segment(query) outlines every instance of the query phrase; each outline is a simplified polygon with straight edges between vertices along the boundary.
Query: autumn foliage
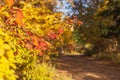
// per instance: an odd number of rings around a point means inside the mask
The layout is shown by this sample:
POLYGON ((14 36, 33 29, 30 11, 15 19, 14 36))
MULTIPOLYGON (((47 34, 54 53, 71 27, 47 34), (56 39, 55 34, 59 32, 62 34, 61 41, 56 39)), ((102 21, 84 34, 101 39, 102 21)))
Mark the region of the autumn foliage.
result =
MULTIPOLYGON (((36 1, 30 2, 32 1, 27 1, 5 0, 0 1, 0 39, 1 43, 0 46, 2 46, 0 49, 0 57, 0 80, 16 80, 16 78, 21 79, 31 79, 35 78, 35 80, 44 80, 40 78, 42 78, 42 75, 38 74, 38 78, 37 76, 35 77, 28 71, 33 71, 31 70, 38 72, 40 70, 36 70, 38 69, 41 69, 39 65, 42 62, 51 60, 50 59, 50 55, 58 53, 57 50, 59 48, 62 46, 64 46, 64 43, 69 44, 71 35, 71 33, 72 33, 70 29, 76 22, 72 22, 74 21, 71 19, 64 21, 62 19, 62 13, 60 12, 54 12, 50 10, 48 6, 45 6, 45 4, 51 3, 51 0, 48 0, 48 2, 42 1, 36 1), (4 73, 6 69, 8 73, 4 73), (36 69, 36 65, 39 67, 36 69), (66 39, 69 40, 67 43, 66 39), (1 63, 2 62, 6 63, 5 64, 1 63), (10 65, 7 63, 11 63, 10 65), (67 23, 66 21, 67 21, 69 22, 67 23), (5 60, 6 62, 3 61, 5 60)), ((80 25, 83 23, 78 21, 77 20, 77 24, 80 25)), ((51 74, 49 71, 47 74, 49 73, 51 76, 51 74)), ((50 79, 51 80, 51 77, 49 77, 50 79)))

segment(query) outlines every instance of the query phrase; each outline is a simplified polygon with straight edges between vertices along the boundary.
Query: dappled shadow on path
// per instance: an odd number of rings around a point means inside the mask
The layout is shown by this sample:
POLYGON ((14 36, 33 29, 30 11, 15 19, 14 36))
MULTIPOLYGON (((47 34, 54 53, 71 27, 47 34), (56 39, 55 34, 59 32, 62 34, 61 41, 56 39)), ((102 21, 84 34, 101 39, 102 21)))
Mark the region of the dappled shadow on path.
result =
POLYGON ((116 67, 111 64, 111 62, 106 61, 102 61, 92 58, 80 55, 75 56, 71 55, 73 56, 63 56, 59 58, 55 59, 54 63, 55 63, 57 69, 64 72, 65 71, 69 74, 71 74, 74 80, 120 80, 120 68, 116 67))

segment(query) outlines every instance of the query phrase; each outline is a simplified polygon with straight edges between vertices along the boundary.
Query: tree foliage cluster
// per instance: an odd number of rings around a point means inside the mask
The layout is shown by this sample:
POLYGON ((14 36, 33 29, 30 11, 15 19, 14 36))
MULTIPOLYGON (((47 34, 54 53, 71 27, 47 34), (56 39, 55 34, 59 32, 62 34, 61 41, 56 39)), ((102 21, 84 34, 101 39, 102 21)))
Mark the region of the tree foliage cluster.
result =
POLYGON ((119 30, 120 22, 120 1, 118 0, 74 0, 74 5, 76 6, 72 9, 74 9, 75 16, 76 15, 80 17, 78 18, 82 20, 84 24, 80 27, 76 27, 74 33, 74 37, 78 43, 82 43, 82 42, 86 44, 87 43, 89 43, 93 45, 93 51, 87 53, 90 54, 92 54, 91 55, 95 53, 102 54, 107 54, 109 57, 112 54, 116 55, 116 54, 118 55, 120 51, 119 52, 120 44, 120 28, 119 30))
MULTIPOLYGON (((52 0, 0 0, 0 42, 1 40, 0 47, 0 80, 14 80, 18 79, 29 80, 52 80, 55 75, 55 70, 45 63, 50 60, 51 53, 57 55, 61 50, 61 46, 64 46, 70 44, 71 42, 70 38, 72 33, 70 29, 70 28, 77 22, 67 18, 65 22, 62 18, 62 13, 60 12, 54 12, 52 11, 54 6, 55 6, 56 2, 52 0), (68 40, 70 41, 66 41, 66 39, 68 40)), ((78 23, 79 26, 82 23, 78 23)))

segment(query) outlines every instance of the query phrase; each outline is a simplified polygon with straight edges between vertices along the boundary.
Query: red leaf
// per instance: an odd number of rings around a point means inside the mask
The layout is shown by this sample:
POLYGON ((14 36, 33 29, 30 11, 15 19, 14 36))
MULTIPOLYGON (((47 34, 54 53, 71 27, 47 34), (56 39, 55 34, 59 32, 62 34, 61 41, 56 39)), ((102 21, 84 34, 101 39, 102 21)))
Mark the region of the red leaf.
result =
POLYGON ((59 34, 63 33, 64 30, 62 29, 60 29, 58 30, 59 34))
POLYGON ((26 31, 26 33, 27 35, 32 36, 34 34, 30 31, 26 31))
POLYGON ((42 41, 43 42, 38 42, 40 43, 36 46, 35 47, 36 50, 41 50, 46 51, 47 50, 47 46, 46 42, 42 41))
POLYGON ((39 52, 39 56, 43 56, 43 53, 41 52, 39 52))
POLYGON ((37 50, 40 50, 41 48, 41 46, 39 45, 37 46, 35 46, 36 51, 37 50))
POLYGON ((39 44, 43 47, 47 46, 48 45, 44 42, 42 42, 39 44))
POLYGON ((58 34, 54 33, 53 31, 49 31, 47 37, 49 39, 53 40, 57 38, 58 34))
POLYGON ((47 47, 42 47, 42 50, 45 51, 47 50, 47 47))

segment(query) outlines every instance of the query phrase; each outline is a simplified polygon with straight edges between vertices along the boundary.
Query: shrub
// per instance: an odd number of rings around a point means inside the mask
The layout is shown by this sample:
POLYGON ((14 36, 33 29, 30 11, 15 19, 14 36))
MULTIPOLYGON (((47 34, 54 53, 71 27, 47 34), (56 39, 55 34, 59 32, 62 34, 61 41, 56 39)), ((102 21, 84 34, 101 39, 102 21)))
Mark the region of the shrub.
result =
POLYGON ((16 42, 14 38, 9 35, 9 33, 5 32, 0 28, 0 80, 15 80, 17 76, 15 75, 15 71, 14 71, 16 67, 14 63, 15 63, 14 54, 14 53, 16 50, 15 51, 15 46, 16 42))
POLYGON ((63 32, 64 32, 64 28, 69 29, 65 27, 69 26, 65 23, 64 25, 64 22, 61 17, 63 15, 60 13, 56 13, 52 12, 44 3, 46 2, 40 0, 26 3, 26 0, 25 1, 9 0, 2 0, 0 6, 0 43, 1 41, 0 46, 0 79, 3 80, 14 80, 18 79, 29 80, 52 80, 52 78, 54 75, 54 68, 53 68, 45 63, 42 63, 42 61, 48 61, 49 59, 49 55, 54 52, 55 48, 58 47, 62 41, 61 37, 63 32), (56 45, 57 42, 59 45, 56 45))
POLYGON ((114 57, 112 58, 114 59, 112 59, 115 65, 120 65, 120 53, 119 53, 114 57))
POLYGON ((33 63, 33 66, 32 67, 28 66, 30 67, 25 71, 24 70, 25 77, 22 79, 27 80, 53 80, 53 78, 55 74, 55 69, 51 66, 45 63, 39 64, 33 63))

